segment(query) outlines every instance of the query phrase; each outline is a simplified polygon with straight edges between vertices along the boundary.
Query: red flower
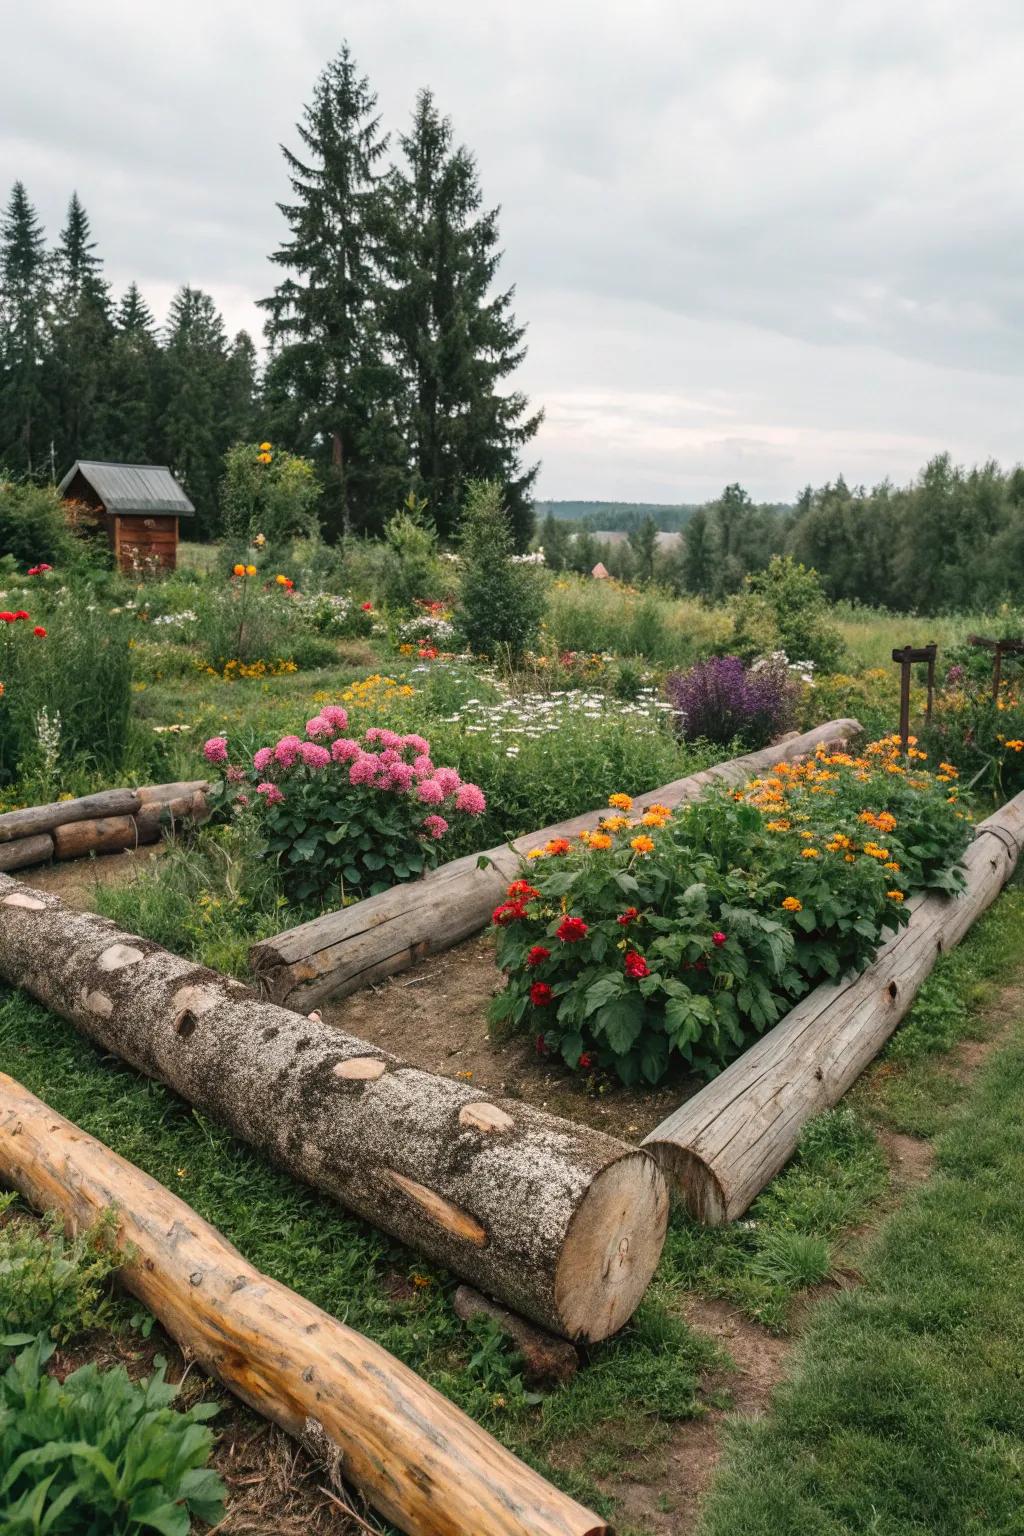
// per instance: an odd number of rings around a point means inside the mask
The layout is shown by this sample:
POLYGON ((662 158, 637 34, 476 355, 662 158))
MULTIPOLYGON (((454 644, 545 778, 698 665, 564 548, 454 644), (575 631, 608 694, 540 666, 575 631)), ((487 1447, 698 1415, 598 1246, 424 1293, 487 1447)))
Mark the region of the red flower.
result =
POLYGON ((624 963, 626 975, 633 979, 641 979, 651 974, 645 958, 637 952, 631 951, 626 954, 624 963))
POLYGON ((712 936, 712 942, 717 947, 722 947, 727 941, 727 935, 721 931, 716 931, 712 936))
POLYGON ((548 1006, 552 1000, 552 990, 549 984, 542 982, 535 982, 530 989, 530 1001, 536 1007, 548 1006))
POLYGON ((46 637, 47 633, 46 629, 41 626, 36 626, 33 632, 36 637, 46 637))
POLYGON ((15 619, 14 613, 9 611, 0 611, 0 622, 13 623, 15 619))
POLYGON ((40 568, 38 565, 28 569, 27 574, 29 576, 34 576, 40 573, 40 568))
POLYGON ((638 918, 639 912, 637 908, 630 906, 617 919, 617 923, 622 926, 627 926, 638 918))
POLYGON ((505 926, 526 916, 525 906, 518 902, 505 902, 496 907, 492 914, 492 922, 498 926, 505 926))
POLYGON ((526 964, 530 967, 535 967, 541 964, 545 960, 550 957, 550 950, 541 945, 535 945, 529 951, 526 958, 526 964))
POLYGON ((28 620, 30 616, 25 610, 19 610, 14 613, 14 620, 28 620))
POLYGON ((556 936, 564 943, 576 942, 583 939, 588 931, 588 926, 583 919, 573 916, 566 916, 556 929, 556 936))
POLYGON ((535 1040, 535 1051, 540 1056, 548 1054, 549 1048, 546 1042, 543 1034, 538 1034, 535 1040))
POLYGON ((593 1057, 588 1053, 584 1053, 580 1055, 577 1064, 579 1068, 588 1069, 593 1066, 593 1057))
POLYGON ((522 878, 511 883, 507 889, 507 894, 510 898, 525 901, 535 898, 540 895, 539 891, 522 878))
POLYGON ((361 610, 365 612, 370 612, 373 608, 372 602, 366 600, 361 606, 361 610))

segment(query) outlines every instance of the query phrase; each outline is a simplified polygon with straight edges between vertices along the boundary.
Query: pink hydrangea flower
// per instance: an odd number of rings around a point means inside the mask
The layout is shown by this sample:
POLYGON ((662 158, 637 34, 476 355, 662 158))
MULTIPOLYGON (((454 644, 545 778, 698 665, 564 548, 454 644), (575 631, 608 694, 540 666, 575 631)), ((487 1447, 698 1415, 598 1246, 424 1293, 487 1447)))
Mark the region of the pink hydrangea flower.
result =
POLYGON ((253 758, 253 767, 258 773, 262 773, 274 759, 274 749, 269 747, 262 747, 255 752, 253 758))
POLYGON ((307 737, 314 739, 322 737, 328 737, 334 734, 334 729, 330 722, 322 715, 318 715, 307 721, 305 728, 307 737))
POLYGON ((335 731, 340 731, 346 729, 348 725, 348 713, 341 705, 325 705, 320 712, 320 717, 329 723, 335 731))
POLYGON ((362 755, 362 749, 358 741, 350 738, 337 738, 331 743, 331 755, 335 762, 343 763, 348 762, 362 755))
POLYGON ((244 781, 246 777, 245 770, 241 767, 232 765, 227 768, 226 773, 226 777, 229 782, 236 783, 244 781))
POLYGON ((391 747, 387 747, 379 754, 381 762, 389 766, 394 765, 403 761, 400 753, 391 747))
POLYGON ((415 777, 412 765, 400 762, 391 766, 389 770, 389 788, 396 791, 404 792, 411 788, 415 777))
POLYGON ((250 801, 248 794, 240 793, 236 799, 236 804, 244 808, 248 808, 250 801))
POLYGON ((424 778, 429 778, 433 776, 434 772, 434 766, 429 756, 421 754, 414 759, 413 766, 414 770, 419 777, 424 778))
POLYGON ((447 794, 454 793, 460 786, 462 781, 458 772, 454 768, 443 766, 435 770, 433 776, 437 782, 441 784, 447 794))
POLYGON ((352 785, 364 785, 373 783, 378 769, 378 759, 374 753, 362 753, 351 762, 349 773, 349 780, 352 785))
POLYGON ((281 738, 274 749, 274 759, 284 767, 290 767, 296 762, 302 742, 297 736, 292 735, 281 738))
POLYGON ((429 755, 430 749, 430 745, 428 741, 420 735, 414 734, 407 734, 402 739, 402 748, 412 750, 418 755, 429 755))
POLYGON ((228 756, 227 739, 221 736, 208 739, 204 744, 203 751, 205 759, 212 764, 226 761, 228 756))
POLYGON ((283 793, 278 785, 268 782, 263 782, 257 786, 257 794, 263 796, 268 805, 273 805, 281 802, 285 799, 283 793))
POLYGON ((417 793, 418 797, 423 803, 436 805, 442 803, 445 798, 445 793, 441 785, 435 779, 429 778, 423 780, 418 786, 417 793))
POLYGON ((402 738, 389 729, 378 727, 371 727, 365 734, 365 741, 370 744, 377 744, 383 747, 397 748, 401 746, 402 738))
POLYGON ((473 816, 482 814, 486 807, 486 799, 479 787, 469 782, 461 785, 456 794, 456 808, 460 811, 473 816))
POLYGON ((424 829, 432 839, 437 840, 443 837, 448 829, 449 824, 441 815, 431 814, 426 817, 422 824, 424 829))
POLYGON ((326 748, 313 742, 302 742, 298 750, 301 760, 308 768, 319 769, 326 767, 331 761, 331 754, 326 748))

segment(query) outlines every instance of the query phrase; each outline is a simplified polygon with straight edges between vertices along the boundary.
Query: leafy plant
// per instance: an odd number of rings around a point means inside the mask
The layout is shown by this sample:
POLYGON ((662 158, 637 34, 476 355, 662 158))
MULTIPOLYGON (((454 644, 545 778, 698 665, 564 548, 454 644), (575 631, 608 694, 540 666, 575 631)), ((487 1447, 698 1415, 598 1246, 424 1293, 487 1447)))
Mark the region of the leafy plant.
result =
POLYGON ((426 512, 426 503, 410 492, 402 509, 389 519, 384 528, 384 553, 380 575, 380 596, 388 606, 404 611, 413 609, 418 601, 432 599, 442 594, 444 577, 438 553, 436 531, 426 512))
POLYGON ((536 643, 544 607, 543 588, 537 571, 531 566, 513 561, 512 526, 504 504, 501 486, 496 481, 474 481, 469 484, 461 526, 462 582, 456 625, 473 652, 517 664, 536 643))
POLYGON ((774 555, 765 569, 745 577, 744 591, 733 600, 734 631, 730 646, 740 657, 748 658, 782 649, 792 662, 810 662, 822 670, 835 670, 844 649, 841 635, 829 621, 827 600, 817 573, 788 556, 774 555))
POLYGON ((0 554, 11 556, 20 565, 31 568, 44 561, 52 565, 62 564, 73 557, 75 541, 69 527, 63 503, 55 488, 51 486, 38 486, 27 480, 8 479, 0 466, 0 554))
POLYGON ((207 1465, 214 1438, 204 1423, 218 1411, 214 1403, 202 1403, 182 1413, 171 1408, 178 1390, 165 1381, 165 1364, 158 1360, 154 1375, 136 1385, 122 1366, 102 1372, 93 1362, 73 1372, 62 1382, 44 1371, 55 1346, 41 1335, 19 1350, 0 1381, 0 1527, 12 1536, 59 1536, 63 1533, 103 1532, 105 1536, 127 1536, 154 1531, 163 1536, 188 1536, 193 1517, 215 1524, 223 1514, 225 1488, 207 1465))
POLYGON ((743 792, 718 788, 676 814, 656 805, 635 821, 629 796, 612 795, 613 815, 574 845, 557 837, 533 852, 493 916, 500 965, 510 974, 509 986, 492 1003, 492 1019, 535 1032, 539 1053, 556 1052, 569 1067, 613 1069, 625 1083, 659 1082, 675 1059, 711 1076, 816 983, 867 964, 885 935, 906 922, 905 893, 924 888, 955 890, 961 881, 955 868, 971 834, 948 775, 923 773, 918 752, 906 767, 898 761, 898 743, 891 738, 870 745, 861 758, 821 751, 809 763, 780 764, 773 775, 751 781, 743 792))
POLYGON ((248 543, 256 537, 274 545, 294 537, 311 537, 319 530, 316 508, 321 492, 313 464, 303 457, 262 444, 243 442, 234 444, 225 456, 220 496, 224 526, 229 544, 248 543))
MULTIPOLYGON (((45 1329, 53 1339, 62 1340, 104 1321, 109 1304, 107 1280, 121 1262, 109 1239, 114 1217, 97 1223, 86 1233, 68 1241, 61 1232, 59 1219, 50 1216, 44 1223, 13 1218, 0 1229, 0 1333, 23 1332, 33 1334, 45 1329)), ((15 1199, 14 1194, 0 1196, 0 1212, 6 1211, 15 1199)))
POLYGON ((666 696, 673 705, 680 734, 690 739, 704 739, 723 745, 739 739, 749 748, 761 747, 792 725, 800 690, 783 659, 774 657, 747 668, 735 655, 698 662, 688 673, 671 675, 665 682, 666 696))

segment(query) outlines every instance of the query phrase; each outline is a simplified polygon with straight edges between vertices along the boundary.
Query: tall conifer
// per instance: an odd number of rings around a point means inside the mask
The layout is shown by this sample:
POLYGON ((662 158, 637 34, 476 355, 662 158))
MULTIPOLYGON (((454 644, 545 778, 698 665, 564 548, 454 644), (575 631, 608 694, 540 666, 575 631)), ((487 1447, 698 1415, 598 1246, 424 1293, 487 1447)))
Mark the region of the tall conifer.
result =
POLYGON ((22 182, 16 181, 0 225, 0 464, 14 471, 38 472, 45 463, 50 448, 50 423, 46 406, 43 376, 48 271, 43 229, 22 182))

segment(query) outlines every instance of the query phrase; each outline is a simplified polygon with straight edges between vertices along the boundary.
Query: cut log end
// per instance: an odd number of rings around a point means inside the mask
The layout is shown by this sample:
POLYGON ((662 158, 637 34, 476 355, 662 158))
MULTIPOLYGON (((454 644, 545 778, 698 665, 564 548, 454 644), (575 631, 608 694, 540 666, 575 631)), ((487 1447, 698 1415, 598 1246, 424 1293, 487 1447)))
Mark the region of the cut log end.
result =
POLYGON ((614 1335, 628 1321, 648 1286, 658 1262, 666 1234, 669 1209, 668 1187, 658 1165, 644 1152, 638 1150, 612 1162, 592 1181, 575 1213, 558 1262, 554 1292, 561 1327, 569 1338, 594 1343, 614 1335))

